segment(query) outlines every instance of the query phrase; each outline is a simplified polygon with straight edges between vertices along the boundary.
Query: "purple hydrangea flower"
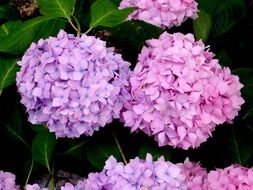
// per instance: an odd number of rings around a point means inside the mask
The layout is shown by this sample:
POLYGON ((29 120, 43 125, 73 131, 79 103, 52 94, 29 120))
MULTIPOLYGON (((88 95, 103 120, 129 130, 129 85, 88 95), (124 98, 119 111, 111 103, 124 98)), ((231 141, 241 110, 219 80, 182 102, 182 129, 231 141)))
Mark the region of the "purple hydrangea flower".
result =
POLYGON ((130 127, 132 132, 139 129, 149 135, 154 135, 160 146, 169 145, 186 149, 190 147, 196 148, 210 136, 216 125, 226 122, 231 123, 233 119, 238 113, 244 101, 241 96, 240 90, 243 86, 239 81, 238 76, 232 75, 228 67, 222 68, 219 64, 217 59, 214 59, 214 54, 208 51, 205 47, 202 41, 195 41, 194 36, 190 34, 185 35, 180 33, 170 34, 165 32, 157 39, 147 40, 147 47, 144 47, 138 57, 138 62, 130 79, 132 100, 125 105, 125 110, 122 115, 122 119, 126 126, 130 127))
POLYGON ((16 178, 14 174, 7 172, 3 172, 5 171, 0 170, 0 190, 18 190, 20 189, 19 186, 16 185, 15 178, 16 178))
POLYGON ((120 8, 133 7, 137 7, 137 10, 132 13, 128 18, 129 19, 135 19, 142 20, 149 23, 165 29, 167 26, 167 28, 171 28, 173 26, 178 26, 182 24, 188 17, 190 17, 194 19, 197 18, 197 2, 194 0, 122 0, 120 4, 120 8))
POLYGON ((29 121, 34 124, 46 124, 51 132, 55 132, 57 137, 79 137, 81 134, 90 135, 101 126, 105 126, 106 124, 111 122, 113 118, 119 118, 120 111, 123 105, 123 100, 127 99, 127 89, 130 70, 128 62, 124 61, 119 54, 114 53, 113 48, 107 48, 106 43, 92 36, 83 35, 80 37, 76 37, 61 30, 57 37, 50 37, 45 40, 41 39, 37 44, 33 43, 23 56, 22 60, 17 63, 22 67, 16 77, 18 89, 21 95, 21 102, 24 104, 29 115, 29 121))
POLYGON ((237 165, 232 165, 224 169, 218 169, 209 173, 207 178, 208 180, 208 190, 221 190, 225 189, 234 190, 249 190, 253 189, 253 168, 247 168, 237 165))
POLYGON ((99 173, 93 173, 89 174, 88 178, 84 180, 80 180, 77 186, 75 186, 69 183, 65 184, 60 190, 120 190, 118 189, 127 190, 166 190, 170 189, 177 190, 198 190, 198 187, 201 187, 200 180, 200 175, 206 176, 206 171, 200 168, 198 164, 191 163, 187 160, 185 164, 172 164, 171 162, 165 161, 163 157, 160 157, 157 161, 153 161, 152 156, 148 153, 146 160, 142 160, 138 158, 138 157, 132 160, 126 165, 122 163, 118 163, 115 158, 111 157, 107 160, 103 171, 99 173), (196 186, 196 189, 192 188, 196 186), (188 184, 190 185, 188 189, 188 184))

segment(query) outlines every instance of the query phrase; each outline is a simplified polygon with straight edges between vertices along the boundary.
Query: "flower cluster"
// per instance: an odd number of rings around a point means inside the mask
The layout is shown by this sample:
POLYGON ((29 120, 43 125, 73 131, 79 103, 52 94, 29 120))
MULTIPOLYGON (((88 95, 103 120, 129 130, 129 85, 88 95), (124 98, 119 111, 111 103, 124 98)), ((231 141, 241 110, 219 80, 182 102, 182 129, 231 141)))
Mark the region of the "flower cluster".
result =
POLYGON ((137 7, 137 10, 132 13, 129 17, 129 19, 139 19, 162 28, 166 28, 166 27, 170 28, 173 26, 178 26, 182 24, 188 17, 190 17, 194 19, 197 17, 197 2, 194 0, 123 0, 120 4, 120 8, 133 7, 137 7))
POLYGON ((208 190, 221 190, 225 189, 238 190, 249 190, 253 189, 253 168, 249 169, 238 165, 233 165, 224 169, 217 169, 216 171, 212 171, 209 173, 207 178, 208 182, 208 190))
MULTIPOLYGON (((169 161, 165 161, 163 157, 159 157, 157 161, 153 161, 152 156, 148 153, 145 161, 138 158, 138 157, 132 160, 126 165, 118 161, 112 156, 107 160, 103 170, 99 173, 90 173, 87 179, 84 179, 72 182, 68 182, 57 189, 66 190, 120 190, 118 189, 127 190, 166 190, 170 189, 177 190, 223 190, 227 189, 236 190, 249 190, 253 189, 253 168, 247 168, 237 165, 232 165, 224 169, 218 169, 210 171, 209 173, 197 163, 191 163, 188 159, 183 163, 173 164, 169 161)), ((0 190, 20 190, 19 186, 15 186, 15 176, 10 173, 0 171, 0 190)), ((44 188, 36 184, 25 186, 25 190, 49 190, 49 188, 44 188)), ((65 177, 69 176, 71 178, 69 174, 66 175, 63 173, 65 177)))
POLYGON ((68 183, 61 190, 97 190, 101 189, 108 190, 120 190, 118 189, 127 190, 165 190, 169 189, 178 190, 196 190, 198 186, 202 190, 201 184, 197 178, 200 179, 199 175, 207 174, 200 169, 198 164, 194 164, 187 161, 185 166, 182 164, 177 165, 170 162, 166 162, 162 156, 157 161, 153 161, 152 156, 148 154, 145 160, 140 160, 138 157, 132 160, 126 165, 122 163, 117 163, 116 158, 111 157, 107 160, 104 169, 101 173, 91 173, 88 178, 78 183, 76 187, 68 183), (187 187, 187 184, 191 184, 191 187, 187 187))
POLYGON ((126 126, 131 127, 131 131, 135 131, 139 129, 150 135, 154 135, 160 146, 169 145, 186 149, 190 147, 196 148, 209 137, 217 124, 221 124, 225 122, 231 123, 234 117, 237 116, 241 106, 244 102, 241 96, 240 90, 243 86, 239 81, 238 77, 231 74, 230 68, 223 68, 218 64, 218 60, 213 58, 214 54, 206 50, 202 41, 195 41, 194 36, 190 34, 185 35, 180 33, 170 34, 165 32, 157 39, 147 40, 147 47, 144 47, 138 57, 138 62, 130 79, 132 100, 125 105, 125 110, 122 118, 126 126))
POLYGON ((92 135, 94 131, 112 121, 113 118, 119 118, 120 112, 123 105, 123 101, 129 96, 125 88, 129 85, 128 82, 130 70, 129 67, 130 63, 123 60, 119 54, 114 53, 113 48, 107 48, 106 43, 92 36, 83 35, 79 37, 60 31, 57 37, 51 37, 45 40, 41 40, 36 44, 33 43, 23 56, 22 60, 17 63, 22 67, 16 77, 18 89, 22 97, 21 101, 25 106, 29 115, 29 121, 34 124, 46 124, 51 132, 55 132, 57 137, 79 137, 81 134, 92 135))
POLYGON ((182 170, 183 173, 186 178, 185 180, 186 182, 187 190, 203 190, 207 189, 207 171, 203 168, 197 163, 190 162, 188 158, 187 158, 184 163, 181 163, 177 164, 182 170))
POLYGON ((11 173, 2 171, 1 169, 0 172, 0 190, 19 190, 19 186, 16 185, 15 179, 15 175, 14 175, 11 173))

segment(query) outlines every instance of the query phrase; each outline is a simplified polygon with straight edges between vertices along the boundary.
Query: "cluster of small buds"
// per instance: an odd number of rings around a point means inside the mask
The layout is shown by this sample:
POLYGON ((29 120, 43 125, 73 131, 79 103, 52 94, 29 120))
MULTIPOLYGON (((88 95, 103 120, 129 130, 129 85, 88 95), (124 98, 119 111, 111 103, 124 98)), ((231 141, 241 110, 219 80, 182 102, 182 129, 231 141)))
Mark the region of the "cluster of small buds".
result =
POLYGON ((35 13, 38 8, 37 0, 13 0, 13 4, 17 7, 17 10, 21 13, 19 14, 23 17, 28 17, 35 13))
POLYGON ((217 125, 226 122, 231 123, 234 118, 238 113, 244 101, 239 90, 244 86, 239 81, 238 76, 233 75, 228 68, 222 68, 219 64, 217 59, 214 59, 214 54, 206 49, 202 41, 195 41, 194 36, 190 34, 185 35, 181 33, 169 34, 165 31, 159 38, 146 41, 147 47, 144 47, 138 57, 138 62, 130 79, 132 100, 126 104, 122 119, 127 127, 131 127, 131 131, 141 130, 150 136, 154 135, 160 146, 170 145, 176 147, 187 149, 191 147, 196 148, 203 142, 205 142, 217 125))
POLYGON ((197 2, 194 0, 123 0, 120 4, 120 8, 133 7, 137 7, 137 10, 135 11, 131 14, 130 15, 128 19, 135 19, 142 20, 146 22, 157 26, 163 28, 170 28, 173 26, 178 26, 182 24, 188 17, 190 17, 194 19, 197 18, 197 2))
POLYGON ((107 48, 105 42, 94 37, 83 35, 80 37, 76 37, 61 30, 57 37, 50 37, 45 40, 41 40, 36 44, 33 43, 23 56, 22 60, 17 63, 22 67, 16 77, 18 89, 21 95, 21 102, 24 104, 29 115, 29 121, 34 124, 46 124, 50 131, 55 133, 57 137, 78 137, 82 134, 88 135, 92 135, 99 127, 104 126, 115 118, 119 118, 122 107, 125 100, 129 99, 130 96, 127 91, 128 83, 130 72, 130 64, 122 59, 120 55, 115 53, 113 48, 107 48))

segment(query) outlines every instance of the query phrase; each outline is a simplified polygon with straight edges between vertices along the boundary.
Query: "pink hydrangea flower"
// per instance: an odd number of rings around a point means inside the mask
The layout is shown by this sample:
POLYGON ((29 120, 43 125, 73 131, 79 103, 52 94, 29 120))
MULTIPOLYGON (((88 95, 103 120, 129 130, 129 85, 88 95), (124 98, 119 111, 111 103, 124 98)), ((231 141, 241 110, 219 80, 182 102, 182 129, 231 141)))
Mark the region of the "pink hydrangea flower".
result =
POLYGON ((186 182, 187 190, 207 190, 207 171, 198 164, 200 163, 196 163, 190 162, 188 158, 187 158, 184 163, 181 163, 177 164, 182 170, 182 171, 186 178, 186 182))
POLYGON ((216 125, 226 122, 231 123, 234 118, 238 113, 244 101, 239 90, 244 86, 239 81, 238 76, 233 75, 228 67, 222 68, 214 57, 213 53, 206 49, 202 41, 195 41, 194 36, 190 34, 185 35, 180 33, 170 34, 165 32, 157 39, 147 40, 147 47, 144 47, 138 57, 138 62, 130 79, 132 100, 125 105, 125 110, 122 115, 122 119, 126 126, 130 127, 132 132, 139 129, 150 136, 154 135, 160 146, 170 145, 176 147, 187 149, 191 147, 196 148, 210 136, 216 125))
POLYGON ((1 170, 0 171, 0 190, 18 190, 20 189, 19 186, 17 186, 15 181, 16 179, 15 175, 9 172, 5 172, 1 170))
POLYGON ((129 66, 131 64, 123 60, 119 54, 114 53, 113 48, 107 48, 106 43, 92 36, 83 35, 80 37, 76 37, 61 30, 57 37, 50 37, 45 40, 41 39, 37 44, 33 43, 24 55, 21 61, 18 62, 21 68, 16 77, 18 89, 21 95, 21 102, 24 104, 29 115, 29 121, 34 124, 46 124, 51 132, 55 132, 57 137, 79 137, 81 134, 90 135, 101 126, 105 126, 106 124, 111 122, 113 118, 119 118, 120 112, 124 101, 128 95, 125 88, 128 86, 129 75, 130 71, 129 66))
POLYGON ((207 178, 208 182, 208 190, 252 190, 253 188, 253 168, 245 168, 241 166, 237 165, 233 165, 223 169, 218 169, 209 173, 207 178))
POLYGON ((182 24, 188 17, 190 17, 194 19, 197 18, 197 2, 194 0, 122 0, 120 4, 120 8, 133 7, 137 7, 137 10, 132 13, 129 17, 129 19, 135 19, 142 20, 149 23, 157 26, 163 28, 170 28, 173 26, 178 26, 182 24))

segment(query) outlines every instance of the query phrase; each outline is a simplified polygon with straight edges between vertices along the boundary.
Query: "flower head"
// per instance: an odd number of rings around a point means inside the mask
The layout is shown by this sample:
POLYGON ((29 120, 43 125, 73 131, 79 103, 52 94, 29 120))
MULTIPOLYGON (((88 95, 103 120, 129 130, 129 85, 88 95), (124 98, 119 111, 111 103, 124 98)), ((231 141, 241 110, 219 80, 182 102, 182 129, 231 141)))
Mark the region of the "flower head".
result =
POLYGON ((8 172, 0 171, 0 190, 18 190, 20 189, 19 186, 16 185, 15 178, 16 178, 14 174, 8 172))
POLYGON ((253 189, 253 169, 251 168, 245 168, 241 166, 237 165, 232 165, 224 169, 218 169, 209 173, 207 178, 208 182, 208 190, 218 190, 223 189, 244 190, 248 190, 253 189))
POLYGON ((202 41, 196 41, 191 33, 186 35, 180 33, 170 34, 166 32, 157 39, 147 40, 147 47, 144 47, 138 58, 138 62, 130 79, 132 100, 125 105, 125 110, 122 115, 126 126, 131 127, 131 131, 141 130, 150 135, 154 135, 160 146, 169 145, 186 149, 190 147, 196 148, 210 136, 216 125, 226 122, 231 123, 234 117, 237 116, 241 106, 244 102, 241 96, 240 89, 244 86, 239 82, 239 78, 231 73, 228 67, 223 68, 218 64, 218 60, 213 58, 214 54, 206 50, 202 41))
POLYGON ((177 164, 182 170, 184 175, 186 178, 186 180, 187 190, 206 190, 207 188, 207 171, 198 164, 200 163, 196 163, 190 162, 188 158, 187 158, 184 163, 181 163, 177 164))
POLYGON ((149 23, 157 26, 163 28, 170 28, 173 26, 178 26, 182 24, 188 17, 190 17, 194 19, 197 17, 197 2, 194 0, 122 0, 120 4, 120 8, 133 7, 137 7, 137 10, 132 13, 129 17, 129 19, 135 19, 142 20, 149 23))
POLYGON ((127 190, 166 190, 170 189, 177 190, 192 190, 196 186, 196 190, 203 185, 200 182, 201 175, 206 178, 206 171, 195 164, 188 161, 184 164, 172 164, 171 162, 165 161, 163 157, 160 157, 157 161, 153 161, 152 155, 148 154, 145 161, 138 158, 132 159, 126 166, 122 163, 118 163, 115 158, 111 157, 107 160, 104 168, 102 172, 98 173, 93 173, 89 174, 88 178, 84 180, 80 180, 77 186, 72 185, 68 183, 61 189, 64 190, 120 190, 118 189, 127 190))
POLYGON ((83 35, 80 37, 76 37, 61 30, 57 37, 51 37, 45 40, 41 40, 36 44, 33 43, 18 63, 22 68, 17 74, 17 83, 18 89, 21 95, 21 101, 25 106, 29 115, 29 121, 35 124, 46 124, 51 132, 55 132, 57 137, 78 137, 82 134, 90 135, 101 126, 105 126, 106 124, 111 122, 113 118, 119 118, 120 111, 127 94, 125 89, 128 85, 129 69, 129 63, 123 60, 119 54, 114 53, 113 48, 107 48, 106 43, 92 36, 83 35))

